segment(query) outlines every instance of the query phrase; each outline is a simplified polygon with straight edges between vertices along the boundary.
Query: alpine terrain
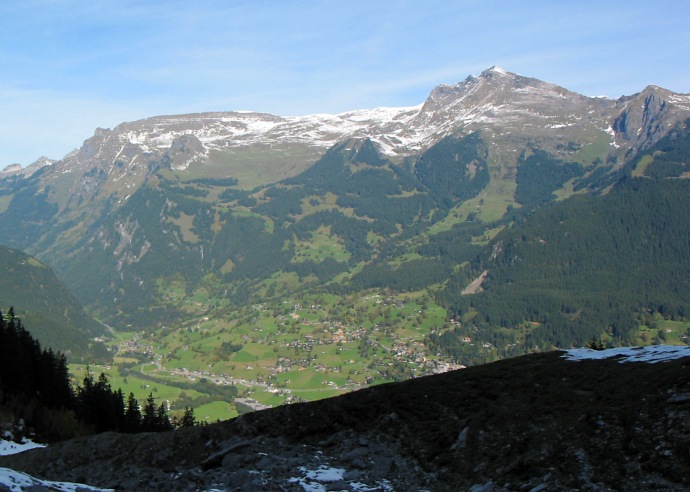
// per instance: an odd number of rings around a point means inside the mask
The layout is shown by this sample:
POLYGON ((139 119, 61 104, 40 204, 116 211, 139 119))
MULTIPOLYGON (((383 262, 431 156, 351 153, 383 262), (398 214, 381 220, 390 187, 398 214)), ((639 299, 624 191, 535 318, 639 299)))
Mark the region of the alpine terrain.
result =
MULTIPOLYGON (((248 112, 225 112, 153 117, 97 131, 82 146, 58 161, 42 158, 27 167, 9 166, 0 175, 0 244, 25 252, 51 269, 95 321, 79 331, 83 346, 91 347, 105 336, 109 352, 91 360, 113 383, 143 401, 150 392, 170 403, 173 413, 193 405, 200 420, 226 419, 252 409, 337 395, 380 383, 408 379, 525 354, 587 345, 603 347, 687 343, 690 332, 690 230, 686 225, 690 212, 690 97, 653 86, 617 99, 583 96, 559 86, 492 67, 455 85, 437 86, 419 106, 354 111, 337 115, 281 116, 248 112)), ((61 336, 57 325, 52 335, 35 331, 44 345, 61 336)), ((21 317, 38 307, 21 305, 16 314, 21 317)), ((78 381, 84 366, 71 367, 78 381)))

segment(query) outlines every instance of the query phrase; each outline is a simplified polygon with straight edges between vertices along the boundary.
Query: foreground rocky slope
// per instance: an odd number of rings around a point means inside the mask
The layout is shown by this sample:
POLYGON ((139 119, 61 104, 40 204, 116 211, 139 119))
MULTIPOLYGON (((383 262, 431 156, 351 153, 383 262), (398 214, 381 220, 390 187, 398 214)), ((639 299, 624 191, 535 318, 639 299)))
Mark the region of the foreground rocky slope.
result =
POLYGON ((439 375, 366 389, 337 398, 287 406, 246 415, 230 421, 162 434, 119 435, 108 434, 78 439, 0 459, 0 466, 23 470, 48 479, 75 481, 118 490, 496 490, 687 490, 690 485, 690 360, 684 348, 679 359, 662 362, 624 362, 611 351, 608 359, 567 360, 562 352, 531 355, 439 375))

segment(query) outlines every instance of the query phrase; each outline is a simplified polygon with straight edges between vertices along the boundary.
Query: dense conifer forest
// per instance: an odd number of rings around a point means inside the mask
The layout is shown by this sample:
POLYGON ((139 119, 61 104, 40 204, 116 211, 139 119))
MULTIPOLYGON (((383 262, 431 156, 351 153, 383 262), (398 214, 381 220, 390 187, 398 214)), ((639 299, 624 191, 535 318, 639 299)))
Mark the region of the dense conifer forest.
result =
MULTIPOLYGON (((470 265, 474 276, 488 270, 482 292, 470 296, 460 294, 468 278, 449 283, 438 298, 451 309, 451 314, 469 325, 480 338, 499 346, 508 346, 520 341, 530 348, 581 346, 603 334, 611 344, 630 345, 636 340, 638 327, 654 314, 673 320, 687 320, 690 283, 690 229, 686 226, 690 213, 690 184, 685 180, 652 180, 648 178, 629 178, 623 180, 608 193, 595 199, 589 196, 575 196, 554 206, 543 208, 523 217, 512 227, 497 236, 491 248, 476 256, 470 265)), ((469 333, 467 327, 429 338, 432 346, 454 353, 463 345, 459 339, 469 333)))
POLYGON ((170 420, 165 403, 157 404, 151 393, 142 407, 131 392, 126 399, 120 389, 114 390, 104 373, 97 378, 88 371, 81 385, 74 389, 64 353, 42 348, 10 308, 5 316, 0 313, 0 423, 23 421, 25 427, 34 430, 39 438, 51 441, 65 439, 79 435, 112 431, 132 433, 139 432, 154 432, 170 430, 177 426, 187 426, 196 425, 193 409, 187 407, 181 420, 170 420))

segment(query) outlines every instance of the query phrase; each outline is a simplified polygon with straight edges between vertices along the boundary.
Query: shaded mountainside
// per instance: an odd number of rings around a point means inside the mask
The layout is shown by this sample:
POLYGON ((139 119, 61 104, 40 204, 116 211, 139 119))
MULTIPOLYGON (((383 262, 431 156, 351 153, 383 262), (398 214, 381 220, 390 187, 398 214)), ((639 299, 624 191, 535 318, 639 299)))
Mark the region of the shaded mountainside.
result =
POLYGON ((483 490, 688 490, 690 473, 690 356, 658 363, 621 363, 618 357, 599 360, 565 360, 563 351, 525 356, 458 371, 366 389, 335 398, 286 406, 248 414, 226 422, 160 434, 120 435, 112 433, 60 443, 18 455, 0 458, 0 466, 28 471, 43 478, 74 481, 121 490, 299 490, 324 483, 332 490, 352 490, 354 482, 373 490, 428 490, 432 491, 483 490))
POLYGON ((73 361, 85 358, 92 361, 107 361, 110 357, 103 344, 92 340, 107 334, 106 328, 84 312, 79 302, 56 277, 50 268, 36 259, 16 250, 0 247, 0 269, 4 273, 0 278, 0 299, 3 311, 13 307, 15 315, 21 318, 26 325, 31 326, 32 333, 44 347, 65 353, 73 361))

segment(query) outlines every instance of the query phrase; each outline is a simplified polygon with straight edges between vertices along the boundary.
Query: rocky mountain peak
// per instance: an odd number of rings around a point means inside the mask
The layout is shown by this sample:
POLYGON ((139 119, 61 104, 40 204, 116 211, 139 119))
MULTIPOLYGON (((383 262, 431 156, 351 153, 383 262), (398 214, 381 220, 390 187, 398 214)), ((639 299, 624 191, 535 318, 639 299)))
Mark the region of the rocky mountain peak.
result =
POLYGON ((551 83, 515 74, 494 66, 484 71, 477 77, 471 76, 456 85, 442 85, 435 88, 423 106, 415 123, 417 127, 429 130, 422 141, 422 148, 451 133, 469 133, 480 130, 491 135, 510 134, 519 141, 538 138, 577 140, 573 129, 589 126, 602 130, 610 126, 610 112, 613 108, 612 100, 590 98, 551 83))
POLYGON ((495 65, 485 70, 480 74, 480 78, 491 79, 497 77, 507 77, 512 79, 515 78, 516 74, 507 71, 495 65))
POLYGON ((621 110, 612 125, 618 143, 624 143, 642 148, 650 146, 661 138, 669 128, 674 126, 680 121, 690 116, 690 94, 678 94, 651 84, 639 93, 618 99, 617 105, 621 110))
POLYGON ((16 173, 22 170, 22 168, 21 164, 15 163, 14 163, 4 167, 0 172, 4 174, 11 174, 16 173))
POLYGON ((207 155, 207 151, 203 144, 198 137, 192 134, 184 134, 175 137, 172 142, 166 154, 170 156, 172 160, 172 165, 177 168, 182 169, 186 168, 194 160, 207 155))
POLYGON ((43 156, 41 156, 34 162, 24 168, 20 163, 14 163, 7 166, 0 171, 0 176, 6 176, 16 174, 20 174, 26 177, 30 176, 35 172, 44 167, 54 164, 56 161, 43 156))

